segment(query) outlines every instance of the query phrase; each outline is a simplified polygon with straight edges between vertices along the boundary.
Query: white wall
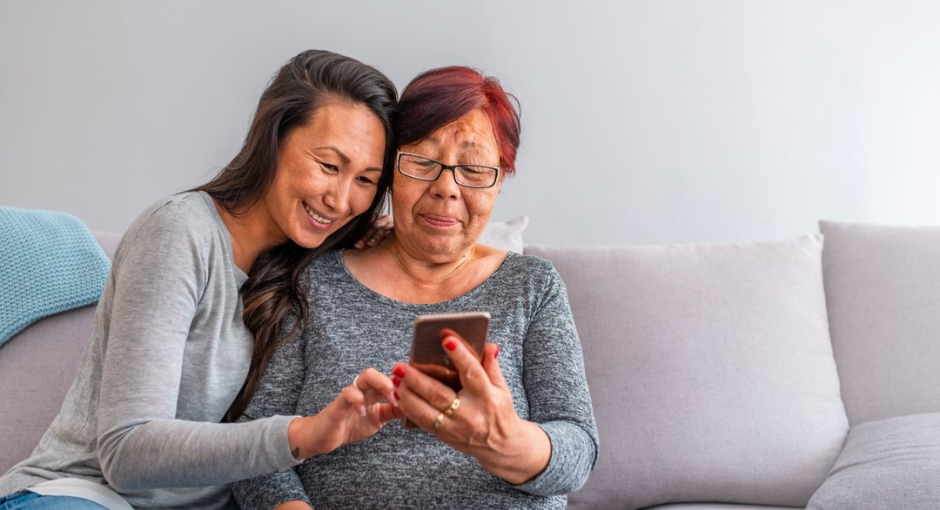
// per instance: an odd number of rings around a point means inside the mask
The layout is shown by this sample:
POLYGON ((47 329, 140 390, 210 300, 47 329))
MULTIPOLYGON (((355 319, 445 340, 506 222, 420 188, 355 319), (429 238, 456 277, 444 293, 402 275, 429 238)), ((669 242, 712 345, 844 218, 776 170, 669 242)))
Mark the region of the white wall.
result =
POLYGON ((71 211, 95 229, 121 231, 154 199, 205 182, 237 152, 255 103, 271 74, 289 57, 306 48, 326 48, 353 56, 384 70, 401 88, 420 70, 450 64, 470 64, 499 77, 523 104, 523 141, 516 178, 504 187, 494 219, 530 215, 529 243, 596 244, 703 242, 774 238, 814 232, 817 218, 890 223, 940 224, 940 3, 928 1, 570 1, 279 1, 157 2, 0 0, 0 205, 71 211))

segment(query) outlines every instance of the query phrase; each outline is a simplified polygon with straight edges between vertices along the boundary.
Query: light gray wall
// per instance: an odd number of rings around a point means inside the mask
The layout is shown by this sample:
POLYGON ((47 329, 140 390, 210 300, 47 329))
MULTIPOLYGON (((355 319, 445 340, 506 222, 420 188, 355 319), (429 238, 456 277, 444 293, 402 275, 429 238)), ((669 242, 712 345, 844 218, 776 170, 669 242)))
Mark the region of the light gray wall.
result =
POLYGON ((0 205, 71 211, 95 229, 121 231, 154 199, 205 182, 233 156, 241 142, 254 106, 270 75, 289 57, 306 48, 326 48, 353 56, 383 69, 402 88, 417 71, 448 64, 469 64, 497 76, 522 102, 524 129, 518 176, 504 188, 494 219, 531 216, 527 242, 557 244, 596 244, 705 242, 783 237, 814 232, 817 218, 893 223, 940 224, 940 3, 929 1, 550 1, 279 1, 157 2, 0 0, 0 205))

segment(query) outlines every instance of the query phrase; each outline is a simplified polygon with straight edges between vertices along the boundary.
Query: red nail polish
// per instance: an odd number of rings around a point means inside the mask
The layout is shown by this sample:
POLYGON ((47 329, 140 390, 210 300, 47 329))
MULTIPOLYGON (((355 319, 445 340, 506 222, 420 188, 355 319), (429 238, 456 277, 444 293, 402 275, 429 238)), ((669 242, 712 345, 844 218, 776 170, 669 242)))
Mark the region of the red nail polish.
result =
POLYGON ((451 351, 452 351, 456 350, 457 346, 457 345, 456 341, 451 339, 444 343, 445 347, 445 348, 451 351))
POLYGON ((401 381, 396 377, 392 377, 391 380, 393 383, 395 387, 399 387, 401 383, 401 381))
POLYGON ((497 344, 496 347, 494 355, 494 359, 498 358, 498 357, 500 350, 500 345, 497 344))
POLYGON ((397 392, 395 391, 393 391, 394 398, 399 401, 400 401, 400 398, 397 392))
POLYGON ((405 377, 405 371, 402 366, 397 366, 393 371, 393 373, 397 376, 401 378, 405 377))

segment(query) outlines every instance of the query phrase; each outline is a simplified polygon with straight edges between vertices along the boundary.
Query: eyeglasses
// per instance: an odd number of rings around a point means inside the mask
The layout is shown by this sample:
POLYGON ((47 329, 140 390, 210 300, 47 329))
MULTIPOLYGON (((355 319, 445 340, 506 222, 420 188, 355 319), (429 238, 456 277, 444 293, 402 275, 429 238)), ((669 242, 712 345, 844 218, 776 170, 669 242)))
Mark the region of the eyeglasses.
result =
POLYGON ((425 181, 436 181, 444 170, 449 170, 453 172, 455 181, 458 185, 470 188, 489 188, 496 184, 499 173, 499 167, 479 165, 446 165, 438 161, 419 155, 407 153, 398 153, 398 169, 400 173, 415 179, 425 181))

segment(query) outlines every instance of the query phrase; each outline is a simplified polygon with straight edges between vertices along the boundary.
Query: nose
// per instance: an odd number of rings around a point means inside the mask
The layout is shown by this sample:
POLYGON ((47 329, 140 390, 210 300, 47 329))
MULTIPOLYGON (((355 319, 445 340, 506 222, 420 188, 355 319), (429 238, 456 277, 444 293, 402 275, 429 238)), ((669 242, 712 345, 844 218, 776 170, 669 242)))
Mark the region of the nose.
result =
POLYGON ((439 175, 437 179, 431 183, 430 192, 433 197, 438 198, 448 198, 455 199, 459 197, 460 193, 460 187, 456 182, 455 169, 444 169, 439 175))
POLYGON ((349 206, 350 190, 351 183, 349 179, 345 179, 341 177, 337 176, 332 185, 328 187, 323 199, 324 204, 339 213, 346 213, 349 206))

